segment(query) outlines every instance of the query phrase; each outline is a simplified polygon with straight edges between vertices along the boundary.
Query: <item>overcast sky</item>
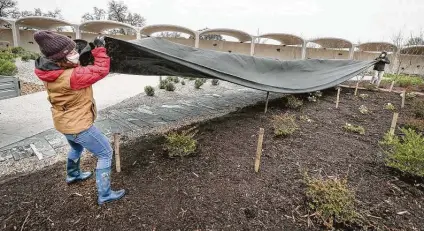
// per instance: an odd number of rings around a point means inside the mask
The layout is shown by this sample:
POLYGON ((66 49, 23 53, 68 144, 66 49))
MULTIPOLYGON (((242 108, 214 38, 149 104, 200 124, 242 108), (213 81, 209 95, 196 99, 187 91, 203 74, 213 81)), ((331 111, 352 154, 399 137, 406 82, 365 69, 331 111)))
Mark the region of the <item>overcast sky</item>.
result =
MULTIPOLYGON (((147 19, 147 24, 173 24, 185 26, 195 30, 205 28, 230 28, 242 30, 254 35, 256 35, 259 28, 260 33, 276 32, 297 34, 307 38, 324 37, 339 37, 348 39, 355 43, 359 41, 363 42, 374 41, 390 41, 393 34, 401 30, 407 34, 414 33, 424 30, 424 0, 123 0, 129 7, 130 11, 139 13, 147 19)), ((63 15, 66 20, 76 23, 81 21, 81 17, 85 12, 92 11, 93 6, 107 9, 107 0, 18 0, 18 7, 22 10, 32 10, 37 7, 47 11, 57 8, 61 9, 63 15)))

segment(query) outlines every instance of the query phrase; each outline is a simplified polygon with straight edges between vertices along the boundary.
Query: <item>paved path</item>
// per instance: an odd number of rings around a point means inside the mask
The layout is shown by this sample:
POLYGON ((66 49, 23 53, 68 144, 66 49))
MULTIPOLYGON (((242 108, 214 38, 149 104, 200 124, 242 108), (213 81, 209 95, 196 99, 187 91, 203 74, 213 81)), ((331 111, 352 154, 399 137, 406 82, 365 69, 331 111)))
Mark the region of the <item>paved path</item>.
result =
MULTIPOLYGON (((54 127, 53 126, 50 109, 50 105, 47 99, 47 93, 45 91, 32 94, 0 101, 0 148, 29 137, 54 127)), ((158 84, 158 77, 154 76, 114 75, 102 80, 94 85, 94 93, 98 109, 100 110, 143 92, 146 85, 150 85, 154 86, 158 84)))

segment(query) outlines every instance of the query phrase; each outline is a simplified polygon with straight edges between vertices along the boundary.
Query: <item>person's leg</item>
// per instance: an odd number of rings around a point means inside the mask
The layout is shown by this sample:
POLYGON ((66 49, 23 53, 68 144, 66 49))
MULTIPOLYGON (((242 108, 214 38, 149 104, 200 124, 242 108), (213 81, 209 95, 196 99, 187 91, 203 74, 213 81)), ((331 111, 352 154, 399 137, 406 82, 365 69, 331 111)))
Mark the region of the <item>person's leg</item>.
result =
POLYGON ((117 200, 121 198, 125 195, 125 190, 112 191, 110 187, 110 179, 111 169, 112 155, 113 153, 112 148, 108 140, 96 127, 92 126, 88 130, 81 132, 77 137, 75 141, 91 152, 97 158, 96 177, 96 183, 98 191, 98 203, 101 204, 112 201, 117 200))
POLYGON ((379 71, 378 76, 377 83, 377 87, 379 87, 381 81, 384 74, 384 71, 379 71))
POLYGON ((83 150, 83 146, 73 141, 75 137, 72 135, 65 135, 69 144, 71 148, 68 154, 67 163, 67 174, 66 181, 68 184, 73 183, 78 181, 82 181, 88 179, 93 174, 90 172, 82 172, 80 169, 80 158, 83 150))
POLYGON ((374 74, 370 82, 372 84, 374 84, 376 81, 378 74, 378 70, 377 72, 375 69, 374 74))

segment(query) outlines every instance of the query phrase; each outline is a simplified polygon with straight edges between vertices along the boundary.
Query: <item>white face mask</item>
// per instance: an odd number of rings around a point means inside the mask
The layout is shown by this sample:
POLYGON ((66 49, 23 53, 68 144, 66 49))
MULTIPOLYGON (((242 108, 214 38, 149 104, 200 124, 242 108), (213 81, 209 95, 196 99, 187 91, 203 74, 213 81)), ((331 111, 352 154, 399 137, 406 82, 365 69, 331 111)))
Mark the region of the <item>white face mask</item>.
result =
POLYGON ((66 55, 66 59, 70 62, 74 64, 78 64, 79 62, 79 56, 80 56, 76 51, 75 53, 73 52, 67 56, 66 55))

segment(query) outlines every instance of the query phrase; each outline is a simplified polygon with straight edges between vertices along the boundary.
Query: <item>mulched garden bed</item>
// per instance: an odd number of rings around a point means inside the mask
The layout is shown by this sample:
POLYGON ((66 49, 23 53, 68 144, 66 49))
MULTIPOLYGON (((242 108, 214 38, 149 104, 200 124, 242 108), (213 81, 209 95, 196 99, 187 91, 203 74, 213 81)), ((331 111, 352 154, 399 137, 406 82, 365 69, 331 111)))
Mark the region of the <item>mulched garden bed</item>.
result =
POLYGON ((21 81, 21 95, 25 95, 32 94, 38 92, 45 91, 45 89, 44 85, 41 85, 33 83, 21 81))
MULTIPOLYGON (((371 228, 383 230, 421 230, 424 226, 424 192, 422 179, 404 181, 397 172, 385 167, 382 152, 378 143, 389 128, 393 113, 384 109, 384 104, 391 102, 399 108, 401 100, 398 94, 360 91, 370 95, 364 100, 353 97, 352 90, 342 89, 340 108, 335 110, 335 91, 326 92, 319 102, 306 104, 301 110, 289 110, 283 107, 280 99, 273 101, 267 114, 263 115, 263 103, 199 125, 198 138, 200 149, 197 155, 189 158, 171 159, 166 157, 162 146, 164 138, 157 136, 143 137, 121 146, 123 172, 113 174, 113 189, 126 188, 129 194, 119 201, 99 207, 96 202, 95 179, 69 186, 64 183, 65 165, 61 163, 27 176, 0 180, 0 229, 9 230, 209 230, 318 230, 322 229, 311 214, 305 202, 305 187, 302 170, 306 170, 312 176, 320 173, 325 176, 347 176, 350 187, 355 190, 357 202, 356 208, 364 217, 371 228), (287 138, 274 138, 270 116, 286 112, 296 115, 300 129, 287 138), (265 128, 265 135, 260 173, 254 173, 254 161, 259 127, 265 128), (346 122, 363 126, 366 131, 365 135, 349 133, 341 128, 346 122), (372 113, 363 116, 357 108, 365 104, 372 113), (300 115, 307 115, 313 122, 299 120, 300 115)), ((84 161, 84 168, 95 168, 95 159, 84 161)), ((410 113, 407 108, 401 112, 401 119, 410 113)))

